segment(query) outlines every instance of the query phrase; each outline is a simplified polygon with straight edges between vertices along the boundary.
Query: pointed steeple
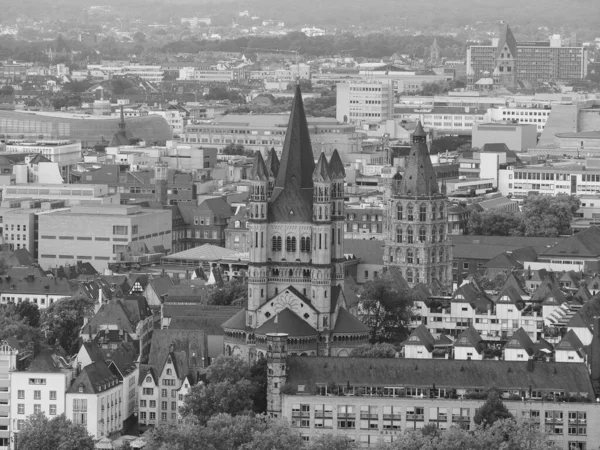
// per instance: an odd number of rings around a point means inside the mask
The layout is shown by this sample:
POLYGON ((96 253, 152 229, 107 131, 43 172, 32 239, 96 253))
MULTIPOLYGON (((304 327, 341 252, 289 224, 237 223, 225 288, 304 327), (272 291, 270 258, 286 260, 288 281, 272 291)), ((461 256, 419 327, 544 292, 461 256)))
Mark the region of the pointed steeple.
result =
POLYGON ((269 209, 269 221, 308 222, 312 221, 313 185, 312 176, 315 166, 308 126, 304 110, 301 92, 298 84, 296 90, 285 138, 280 164, 272 196, 272 205, 269 209))
POLYGON ((329 174, 331 179, 344 179, 346 175, 345 173, 345 169, 338 152, 335 148, 329 162, 329 174))
POLYGON ((276 178, 279 170, 280 162, 278 157, 274 148, 270 148, 272 149, 269 151, 266 163, 267 170, 269 177, 276 178))
POLYGON ((505 52, 506 47, 510 53, 510 58, 516 58, 517 54, 517 43, 515 38, 509 26, 508 22, 501 23, 501 28, 499 37, 498 44, 496 51, 496 58, 500 58, 501 54, 505 52))
POLYGON ((412 136, 412 144, 410 152, 407 158, 404 175, 401 182, 398 194, 402 196, 419 197, 429 197, 439 193, 439 188, 436 175, 432 165, 427 146, 426 139, 427 135, 419 121, 415 130, 412 136))
POLYGON ((268 172, 264 160, 260 151, 256 151, 254 156, 253 165, 250 174, 250 180, 257 181, 268 181, 268 172))
POLYGON ((331 180, 329 173, 329 169, 327 161, 324 153, 322 152, 320 156, 316 166, 313 173, 313 182, 330 182, 331 180))

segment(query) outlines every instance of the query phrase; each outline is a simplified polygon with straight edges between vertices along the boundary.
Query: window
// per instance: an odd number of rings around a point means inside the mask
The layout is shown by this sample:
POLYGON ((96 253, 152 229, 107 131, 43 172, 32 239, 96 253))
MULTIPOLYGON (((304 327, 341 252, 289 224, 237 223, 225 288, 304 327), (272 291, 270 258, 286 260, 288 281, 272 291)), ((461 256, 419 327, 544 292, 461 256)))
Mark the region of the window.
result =
POLYGON ((410 244, 412 244, 414 241, 413 235, 413 231, 412 227, 409 227, 407 231, 407 242, 410 244))
POLYGON ((458 424, 466 429, 470 429, 470 408, 452 408, 452 420, 453 424, 458 424))
POLYGON ((564 433, 564 429, 563 412, 550 410, 545 412, 545 419, 546 431, 548 434, 561 435, 564 433))
POLYGON ((403 207, 401 203, 398 203, 397 206, 397 220, 402 220, 403 218, 403 207))
POLYGON ((292 237, 288 236, 286 239, 286 251, 289 252, 295 252, 296 250, 296 237, 292 237))
POLYGON ((578 411, 568 411, 568 435, 587 435, 587 416, 586 412, 578 411))
POLYGON ((376 430, 379 428, 378 407, 376 406, 365 405, 361 405, 360 410, 360 428, 363 429, 376 430))
POLYGON ((301 240, 301 251, 304 252, 310 252, 311 248, 311 238, 309 237, 302 237, 301 240))
POLYGON ((413 205, 411 204, 410 203, 407 207, 407 219, 408 221, 412 221, 414 220, 413 211, 413 205))
POLYGON ((154 392, 153 394, 154 389, 152 388, 143 388, 143 395, 154 395, 154 392))
POLYGON ((345 429, 356 429, 356 417, 354 407, 353 405, 338 405, 337 412, 338 428, 345 429))
POLYGON ((73 399, 73 423, 85 426, 87 425, 87 399, 73 399))
POLYGON ((427 220, 427 209, 426 205, 422 204, 419 209, 419 221, 424 222, 427 220))
POLYGON ((149 403, 149 407, 152 408, 156 408, 156 401, 154 400, 150 400, 149 403))
POLYGON ((17 405, 18 407, 18 414, 25 414, 25 405, 23 404, 19 404, 17 405))
POLYGON ((23 390, 18 390, 18 399, 24 399, 25 397, 25 391, 23 390))
POLYGON ((281 251, 282 247, 282 240, 281 236, 273 236, 272 241, 272 251, 281 251))
POLYGON ((127 235, 128 233, 128 226, 117 225, 113 225, 113 235, 127 235))
POLYGON ((161 404, 161 409, 163 410, 167 410, 168 408, 168 402, 166 401, 162 401, 161 404))
POLYGON ((145 408, 147 404, 147 401, 145 400, 140 400, 140 406, 141 408, 145 408))
POLYGON ((168 395, 167 389, 161 389, 161 397, 167 397, 168 395))
POLYGON ((50 404, 49 407, 49 415, 56 415, 57 408, 55 404, 50 404))
POLYGON ((56 400, 57 398, 57 392, 55 391, 50 391, 49 394, 49 399, 52 400, 56 400))
POLYGON ((37 400, 41 400, 41 392, 42 391, 36 390, 34 392, 34 399, 37 400))
POLYGON ((315 405, 314 409, 315 413, 314 428, 333 428, 333 405, 315 405))
POLYGON ((383 430, 401 430, 401 408, 398 406, 383 406, 383 430))
POLYGON ((413 264, 413 260, 414 256, 413 251, 412 249, 407 249, 406 254, 406 262, 409 264, 413 264))
POLYGON ((425 242, 426 240, 426 232, 425 227, 420 227, 419 232, 419 242, 425 242))
POLYGON ((402 230, 401 226, 398 226, 396 230, 396 242, 398 243, 402 243, 402 230))
POLYGON ((292 427, 310 427, 310 405, 306 404, 292 404, 292 427))

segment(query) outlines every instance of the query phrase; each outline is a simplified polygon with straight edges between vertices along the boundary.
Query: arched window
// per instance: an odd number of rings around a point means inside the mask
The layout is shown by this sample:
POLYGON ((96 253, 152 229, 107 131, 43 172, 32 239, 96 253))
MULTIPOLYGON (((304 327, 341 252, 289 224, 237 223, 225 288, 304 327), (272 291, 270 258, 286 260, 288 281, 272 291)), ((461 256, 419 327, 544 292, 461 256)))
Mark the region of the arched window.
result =
POLYGON ((443 283, 444 283, 444 268, 439 268, 438 280, 443 283))
POLYGON ((443 242, 444 240, 444 229, 443 225, 440 225, 439 228, 439 242, 443 242))
POLYGON ((442 203, 440 203, 439 210, 439 219, 443 219, 444 217, 444 204, 442 203))
POLYGON ((407 209, 407 219, 408 221, 412 221, 414 220, 413 211, 413 206, 412 204, 408 204, 407 209))
POLYGON ((168 368, 170 369, 167 369, 166 374, 168 375, 172 375, 172 369, 168 368))
POLYGON ((408 270, 407 268, 406 275, 407 281, 408 283, 412 283, 413 281, 413 271, 410 267, 408 270))
POLYGON ((402 227, 400 226, 398 226, 396 232, 396 242, 398 243, 402 243, 403 239, 402 231, 402 227))
POLYGON ((421 204, 419 210, 419 221, 424 222, 427 220, 427 208, 425 204, 421 204))
POLYGON ((432 220, 435 220, 436 218, 436 205, 434 202, 432 205, 432 212, 431 216, 432 220))
POLYGON ((309 237, 302 237, 300 241, 300 250, 303 252, 310 252, 311 248, 310 249, 311 243, 311 238, 309 237))
POLYGON ((426 240, 426 231, 425 227, 421 226, 419 230, 419 241, 421 242, 425 242, 426 240))
POLYGON ((322 208, 320 205, 318 208, 318 219, 322 219, 323 218, 322 213, 322 208))
POLYGON ((281 236, 273 236, 272 241, 272 251, 281 251, 282 247, 282 240, 281 236))
POLYGON ((296 250, 296 244, 297 242, 295 237, 290 237, 289 235, 286 239, 286 251, 291 252, 295 252, 296 250))
POLYGON ((433 226, 431 230, 431 235, 432 233, 431 240, 434 244, 436 241, 436 226, 433 226))
POLYGON ((419 283, 420 281, 420 274, 419 269, 415 269, 415 283, 419 283))
POLYGON ((406 254, 406 262, 409 264, 413 264, 413 258, 414 260, 413 254, 413 250, 411 249, 407 249, 406 254))
POLYGON ((397 205, 397 220, 403 220, 403 207, 401 203, 399 202, 397 205))
POLYGON ((412 227, 409 227, 407 230, 407 242, 410 244, 414 242, 413 235, 413 231, 412 227))

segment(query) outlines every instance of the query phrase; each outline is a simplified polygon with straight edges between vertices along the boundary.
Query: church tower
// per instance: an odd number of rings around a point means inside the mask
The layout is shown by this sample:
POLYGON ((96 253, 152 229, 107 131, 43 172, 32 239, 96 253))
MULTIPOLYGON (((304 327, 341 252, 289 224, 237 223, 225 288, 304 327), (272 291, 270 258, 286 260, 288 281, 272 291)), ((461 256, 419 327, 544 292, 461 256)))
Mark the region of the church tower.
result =
POLYGON ((437 282, 444 289, 450 289, 452 284, 451 266, 452 262, 450 242, 448 238, 447 201, 445 194, 440 192, 436 176, 429 155, 426 140, 426 134, 419 121, 413 134, 411 148, 403 175, 394 177, 391 184, 386 217, 387 233, 385 242, 384 261, 385 265, 398 267, 411 287, 423 282, 428 286, 437 282))
POLYGON ((430 47, 430 61, 433 65, 434 64, 438 63, 440 59, 440 54, 439 47, 437 43, 437 38, 433 38, 435 39, 430 47))
POLYGON ((313 355, 348 354, 349 348, 359 343, 368 342, 369 328, 348 312, 344 293, 343 240, 344 207, 343 203, 345 170, 338 152, 334 151, 330 161, 322 153, 315 164, 300 88, 297 86, 280 161, 272 148, 265 162, 260 152, 256 153, 250 175, 249 230, 248 307, 223 324, 225 353, 247 357, 250 361, 267 355, 267 334, 287 333, 286 341, 290 354, 313 355))

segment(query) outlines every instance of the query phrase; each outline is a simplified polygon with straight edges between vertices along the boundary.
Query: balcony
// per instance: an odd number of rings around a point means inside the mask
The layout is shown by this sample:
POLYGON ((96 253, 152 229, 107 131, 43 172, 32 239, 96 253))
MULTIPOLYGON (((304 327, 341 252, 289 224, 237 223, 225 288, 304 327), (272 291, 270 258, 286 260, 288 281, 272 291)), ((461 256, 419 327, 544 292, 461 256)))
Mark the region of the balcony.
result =
POLYGON ((408 414, 407 412, 406 416, 406 420, 421 421, 425 420, 424 419, 424 414, 408 414))

